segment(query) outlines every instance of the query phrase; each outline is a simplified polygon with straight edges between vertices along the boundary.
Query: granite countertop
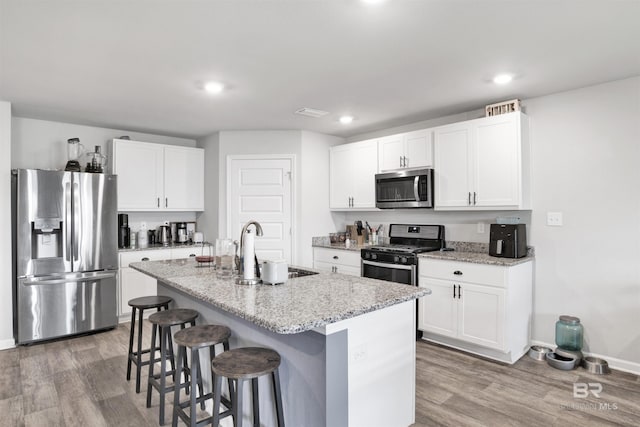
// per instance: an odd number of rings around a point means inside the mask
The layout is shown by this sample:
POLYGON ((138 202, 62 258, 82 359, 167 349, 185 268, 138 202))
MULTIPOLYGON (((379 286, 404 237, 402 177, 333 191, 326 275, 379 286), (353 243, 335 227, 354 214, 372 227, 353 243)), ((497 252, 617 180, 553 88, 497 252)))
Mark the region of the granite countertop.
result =
POLYGON ((319 243, 313 243, 312 246, 315 247, 334 249, 352 251, 359 251, 364 248, 370 247, 372 245, 353 245, 348 248, 345 245, 345 243, 338 243, 332 244, 328 242, 321 242, 319 243))
POLYGON ((204 267, 198 268, 195 259, 179 259, 177 260, 151 261, 131 263, 130 267, 149 275, 182 292, 252 322, 273 332, 281 334, 296 334, 424 296, 430 293, 429 289, 384 281, 333 273, 323 273, 291 279, 278 286, 264 285, 248 286, 235 284, 233 280, 217 279, 213 268, 204 267))
POLYGON ((522 258, 503 258, 491 256, 487 253, 469 252, 459 251, 436 251, 424 253, 419 255, 419 258, 424 258, 473 263, 490 265, 505 266, 511 266, 531 261, 535 258, 531 255, 528 255, 522 258))
MULTIPOLYGON (((169 245, 155 244, 149 245, 146 247, 124 248, 119 248, 118 251, 121 252, 131 252, 138 251, 155 250, 172 249, 189 248, 196 247, 201 248, 203 245, 199 243, 198 244, 192 243, 173 243, 169 245)), ((208 245, 210 243, 205 242, 205 245, 208 245)))

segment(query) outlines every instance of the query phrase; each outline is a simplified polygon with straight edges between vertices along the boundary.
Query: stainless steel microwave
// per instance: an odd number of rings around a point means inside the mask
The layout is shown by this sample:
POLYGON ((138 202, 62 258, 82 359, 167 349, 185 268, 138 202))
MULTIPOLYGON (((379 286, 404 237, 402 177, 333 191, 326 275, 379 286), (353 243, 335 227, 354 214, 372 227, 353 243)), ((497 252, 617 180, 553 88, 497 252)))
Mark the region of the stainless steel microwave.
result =
POLYGON ((425 168, 426 169, 403 170, 375 175, 376 203, 376 207, 381 209, 400 208, 433 208, 433 169, 425 168))

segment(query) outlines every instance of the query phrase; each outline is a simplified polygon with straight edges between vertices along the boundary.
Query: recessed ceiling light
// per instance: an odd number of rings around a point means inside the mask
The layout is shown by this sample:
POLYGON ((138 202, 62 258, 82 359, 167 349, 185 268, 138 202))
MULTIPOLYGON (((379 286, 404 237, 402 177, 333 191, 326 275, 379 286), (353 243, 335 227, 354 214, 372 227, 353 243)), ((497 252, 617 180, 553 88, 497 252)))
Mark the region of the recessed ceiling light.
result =
POLYGON ((369 4, 379 4, 384 2, 386 0, 360 0, 364 3, 369 4))
POLYGON ((209 82, 204 85, 205 92, 206 91, 212 94, 217 94, 221 93, 224 89, 225 88, 224 84, 217 82, 209 82))
POLYGON ((343 124, 350 124, 354 119, 354 117, 352 116, 343 116, 338 120, 343 124))
POLYGON ((494 84, 500 84, 500 85, 509 83, 513 80, 513 76, 509 74, 498 74, 500 75, 496 75, 493 79, 494 84))

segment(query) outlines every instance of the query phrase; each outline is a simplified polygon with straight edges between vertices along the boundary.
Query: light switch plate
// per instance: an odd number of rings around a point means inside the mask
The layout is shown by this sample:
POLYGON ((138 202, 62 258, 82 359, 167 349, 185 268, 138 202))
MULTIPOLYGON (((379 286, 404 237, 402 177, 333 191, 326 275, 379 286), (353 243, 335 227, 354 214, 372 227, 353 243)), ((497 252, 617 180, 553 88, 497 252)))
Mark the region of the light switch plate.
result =
POLYGON ((550 226, 562 226, 563 224, 563 216, 562 212, 547 212, 547 225, 550 226))
POLYGON ((481 222, 478 222, 477 225, 477 233, 481 234, 484 233, 485 233, 485 223, 481 222))

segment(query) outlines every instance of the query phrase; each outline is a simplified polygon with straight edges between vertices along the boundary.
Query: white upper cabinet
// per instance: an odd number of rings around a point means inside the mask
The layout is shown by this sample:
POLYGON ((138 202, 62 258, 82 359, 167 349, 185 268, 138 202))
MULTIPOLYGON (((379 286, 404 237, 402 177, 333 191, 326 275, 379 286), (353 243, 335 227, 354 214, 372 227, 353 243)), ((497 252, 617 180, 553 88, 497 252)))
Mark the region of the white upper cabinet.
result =
POLYGON ((114 139, 110 145, 113 173, 118 175, 118 211, 204 211, 204 149, 184 147, 125 140, 114 139))
POLYGON ((378 167, 378 151, 377 140, 369 140, 360 142, 335 146, 330 148, 330 208, 336 210, 367 209, 375 209, 375 177, 378 167))
POLYGON ((407 168, 433 167, 433 154, 432 133, 431 129, 425 129, 401 134, 393 135, 380 139, 378 146, 379 170, 381 172, 407 168))
POLYGON ((204 210, 204 149, 174 146, 165 146, 164 151, 164 198, 165 208, 169 210, 180 209, 178 210, 199 211, 204 210))
POLYGON ((528 119, 523 113, 516 112, 507 114, 467 121, 439 127, 434 130, 435 196, 435 209, 446 210, 499 210, 530 209, 530 164, 528 136, 528 119))

